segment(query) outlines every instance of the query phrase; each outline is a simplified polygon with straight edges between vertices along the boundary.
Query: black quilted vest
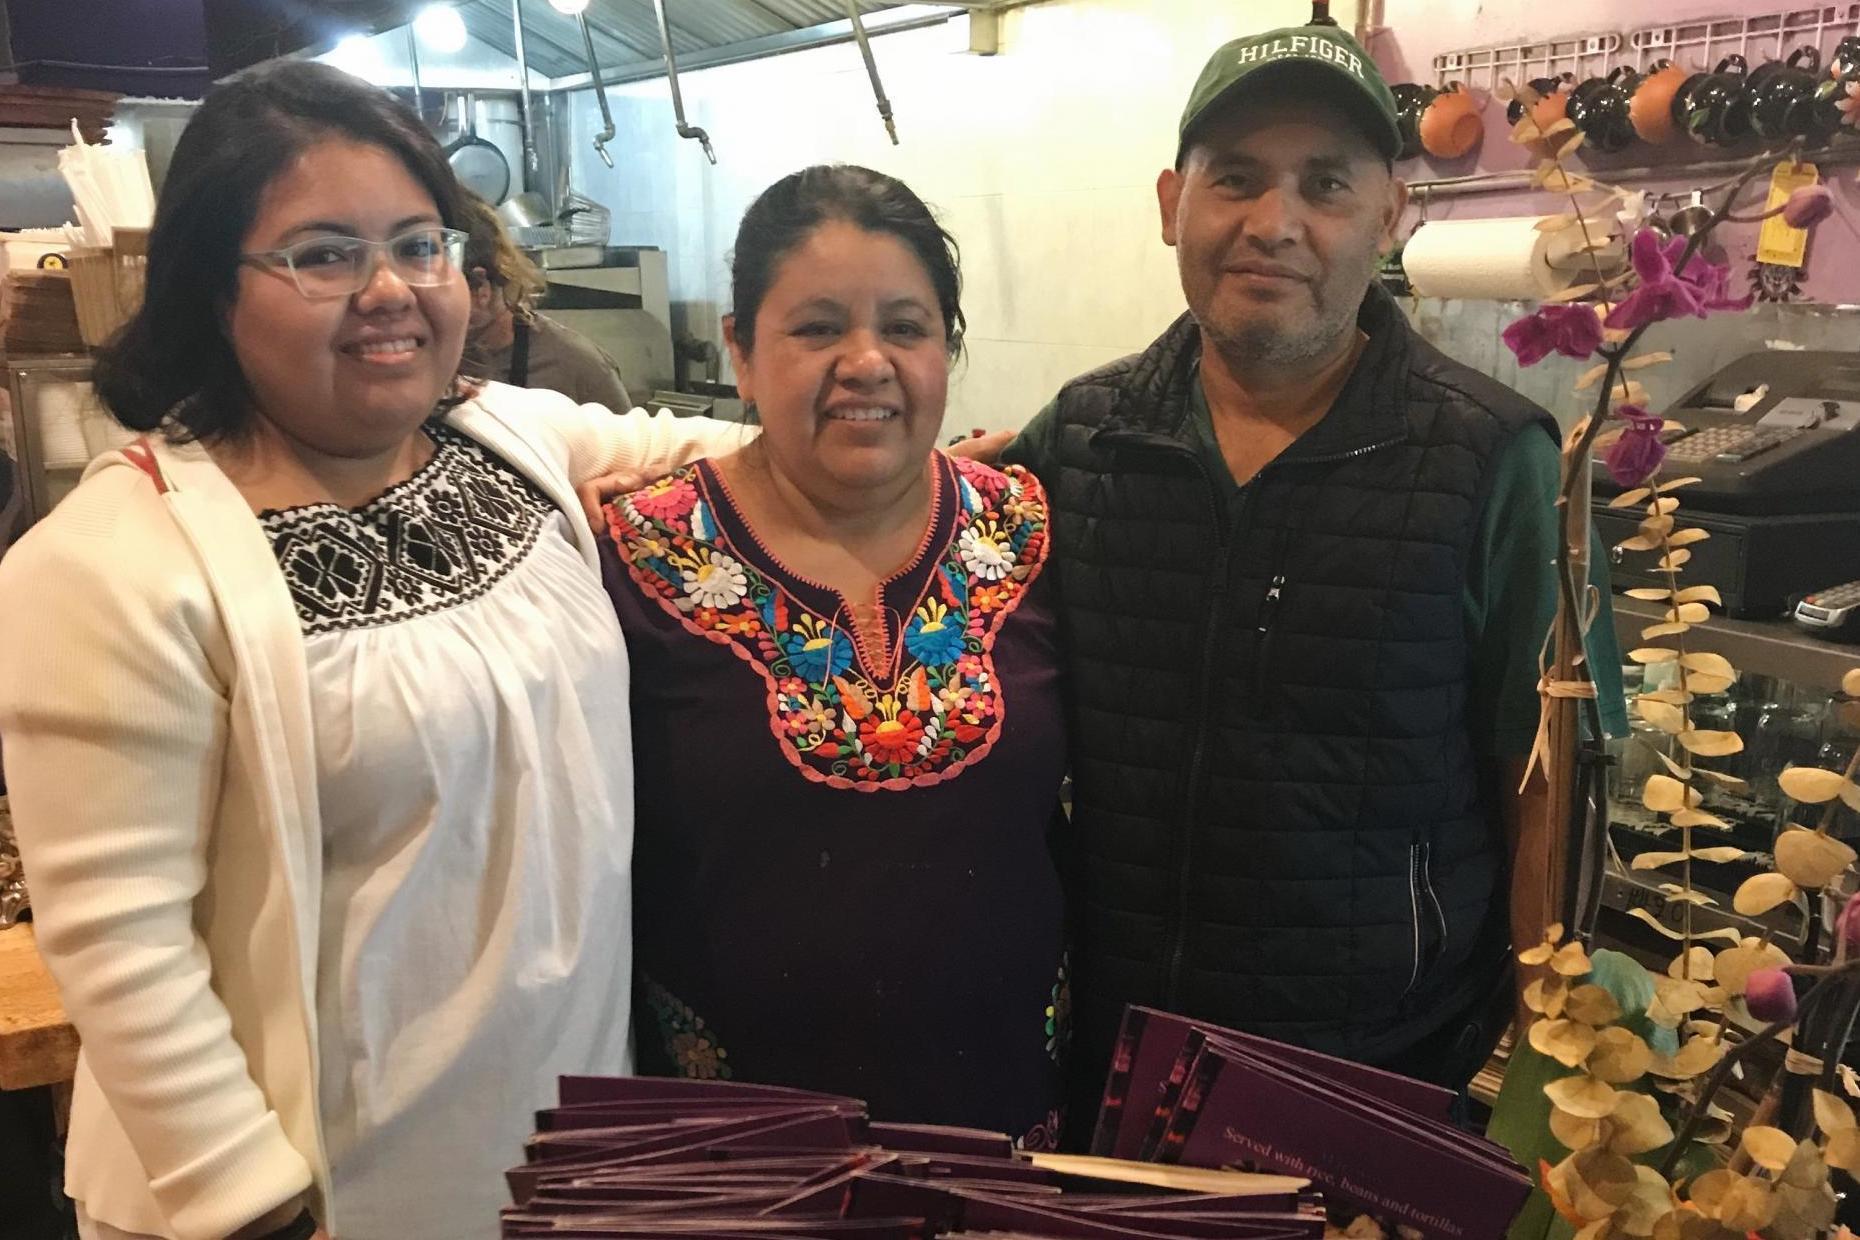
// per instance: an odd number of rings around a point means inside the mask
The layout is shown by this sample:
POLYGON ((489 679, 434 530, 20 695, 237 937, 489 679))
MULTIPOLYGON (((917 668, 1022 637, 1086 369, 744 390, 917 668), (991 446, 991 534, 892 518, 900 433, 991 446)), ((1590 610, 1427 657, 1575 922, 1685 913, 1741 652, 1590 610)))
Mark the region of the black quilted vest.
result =
POLYGON ((1438 1036, 1493 994, 1506 958, 1504 851, 1492 787, 1484 787, 1467 721, 1469 650, 1461 605, 1465 572, 1495 457, 1511 437, 1550 417, 1518 394, 1450 360, 1415 335, 1387 295, 1372 289, 1359 320, 1371 341, 1332 411, 1249 484, 1225 524, 1218 518, 1217 491, 1186 426, 1199 349, 1198 327, 1186 315, 1147 351, 1070 382, 1057 398, 1058 436, 1053 458, 1034 462, 1048 488, 1074 712, 1072 882, 1077 950, 1077 1067, 1084 1085, 1099 1082, 1123 1004, 1142 1002, 1364 1061, 1387 1062, 1438 1036))

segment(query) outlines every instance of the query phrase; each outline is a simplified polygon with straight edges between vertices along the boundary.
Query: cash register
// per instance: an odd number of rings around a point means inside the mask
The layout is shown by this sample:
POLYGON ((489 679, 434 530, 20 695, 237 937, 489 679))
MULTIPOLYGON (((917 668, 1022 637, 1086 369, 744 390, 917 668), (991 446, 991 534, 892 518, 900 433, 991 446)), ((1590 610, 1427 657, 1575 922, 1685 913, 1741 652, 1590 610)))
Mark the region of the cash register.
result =
MULTIPOLYGON (((1771 351, 1743 356, 1718 371, 1666 410, 1665 417, 1684 428, 1671 432, 1663 477, 1694 476, 1701 480, 1681 492, 1683 523, 1705 529, 1712 537, 1693 546, 1687 578, 1719 587, 1727 614, 1737 617, 1781 617, 1802 595, 1860 577, 1860 352, 1771 351)), ((1643 514, 1639 508, 1609 509, 1606 500, 1622 491, 1598 459, 1593 480, 1595 525, 1603 542, 1611 547, 1632 536, 1643 514)), ((1617 588, 1666 584, 1651 556, 1614 554, 1613 579, 1617 588)))

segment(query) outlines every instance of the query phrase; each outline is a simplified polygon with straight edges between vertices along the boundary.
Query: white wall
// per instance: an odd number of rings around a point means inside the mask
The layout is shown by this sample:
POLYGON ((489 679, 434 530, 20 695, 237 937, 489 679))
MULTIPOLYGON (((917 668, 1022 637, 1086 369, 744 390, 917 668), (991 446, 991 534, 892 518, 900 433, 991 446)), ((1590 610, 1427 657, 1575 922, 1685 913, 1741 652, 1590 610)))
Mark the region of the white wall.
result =
MULTIPOLYGON (((1051 0, 1004 15, 1000 55, 970 55, 966 19, 873 40, 881 75, 895 110, 902 146, 889 146, 854 45, 825 48, 680 76, 689 120, 709 130, 721 163, 710 168, 695 143, 677 138, 664 79, 609 91, 617 129, 615 170, 604 169, 588 143, 601 124, 591 96, 583 91, 570 109, 574 186, 614 210, 614 242, 667 248, 674 301, 685 306, 687 334, 721 342, 717 319, 728 307, 728 253, 741 212, 767 184, 810 163, 863 163, 902 178, 935 208, 962 246, 969 356, 952 381, 947 430, 1018 427, 1074 375, 1148 344, 1183 308, 1171 251, 1160 241, 1154 194, 1155 175, 1173 158, 1175 129, 1188 92, 1209 52, 1232 37, 1308 19, 1308 0, 1051 0)), ((1347 29, 1355 5, 1332 8, 1347 29)))

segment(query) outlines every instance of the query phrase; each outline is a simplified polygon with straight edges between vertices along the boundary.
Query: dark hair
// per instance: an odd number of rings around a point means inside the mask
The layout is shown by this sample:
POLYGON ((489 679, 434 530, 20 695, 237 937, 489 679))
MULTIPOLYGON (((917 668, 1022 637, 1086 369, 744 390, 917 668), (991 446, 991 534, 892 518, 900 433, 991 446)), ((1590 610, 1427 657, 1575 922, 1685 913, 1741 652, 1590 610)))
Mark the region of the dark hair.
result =
POLYGON ((113 417, 132 430, 163 430, 174 439, 211 439, 239 435, 251 416, 247 387, 221 318, 236 293, 239 255, 265 189, 305 150, 324 139, 343 138, 379 147, 396 157, 432 196, 444 225, 459 228, 464 217, 464 194, 436 141, 414 114, 379 87, 328 66, 308 61, 285 61, 244 74, 213 91, 187 126, 175 149, 158 201, 148 245, 146 294, 141 308, 98 355, 93 374, 96 390, 113 417))
POLYGON ((857 165, 816 165, 786 176, 769 187, 750 205, 738 229, 731 267, 735 334, 745 352, 753 350, 756 317, 781 261, 823 223, 837 219, 871 232, 892 234, 911 248, 929 275, 945 323, 947 350, 952 358, 960 353, 966 323, 960 304, 959 248, 953 237, 941 227, 925 203, 900 179, 857 165))

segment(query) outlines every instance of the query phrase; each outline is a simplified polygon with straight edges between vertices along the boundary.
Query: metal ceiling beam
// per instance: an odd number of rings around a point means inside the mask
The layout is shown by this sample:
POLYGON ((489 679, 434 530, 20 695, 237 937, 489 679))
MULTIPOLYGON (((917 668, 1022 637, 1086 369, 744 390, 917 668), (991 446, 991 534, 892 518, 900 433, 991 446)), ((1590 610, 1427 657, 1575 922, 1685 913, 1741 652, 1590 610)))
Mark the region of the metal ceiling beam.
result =
MULTIPOLYGON (((692 53, 679 53, 680 72, 740 63, 788 52, 855 41, 851 21, 842 20, 692 53)), ((649 80, 666 74, 662 56, 646 60, 602 68, 602 80, 609 86, 649 80)), ((875 36, 943 25, 958 16, 963 6, 948 4, 943 11, 885 25, 868 25, 868 32, 875 36)), ((584 72, 550 80, 548 89, 553 91, 581 89, 593 85, 590 75, 584 72)))

